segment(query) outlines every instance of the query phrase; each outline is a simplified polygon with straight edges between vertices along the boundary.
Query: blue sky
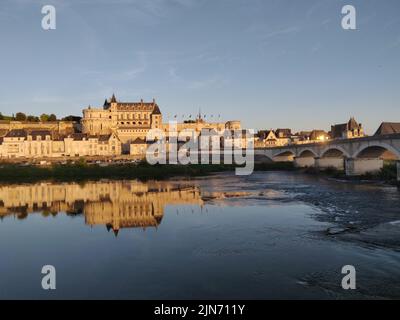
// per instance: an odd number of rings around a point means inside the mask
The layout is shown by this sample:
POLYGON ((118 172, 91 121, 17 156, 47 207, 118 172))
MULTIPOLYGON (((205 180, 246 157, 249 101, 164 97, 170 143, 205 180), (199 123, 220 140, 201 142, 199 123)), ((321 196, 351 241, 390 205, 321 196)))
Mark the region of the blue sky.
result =
POLYGON ((0 113, 9 114, 19 111, 35 114, 54 112, 59 116, 70 114, 81 115, 81 109, 89 105, 98 106, 114 92, 122 101, 150 100, 155 97, 165 118, 181 115, 197 114, 199 107, 209 116, 221 114, 221 120, 240 119, 246 127, 259 129, 264 128, 289 127, 297 130, 317 128, 329 130, 331 124, 346 122, 351 115, 363 123, 368 133, 373 133, 381 121, 400 121, 400 2, 396 0, 204 0, 69 0, 2 0, 0 4, 0 71, 0 113), (346 4, 353 4, 357 10, 357 31, 346 31, 341 28, 341 7, 346 4), (41 7, 50 4, 57 8, 57 30, 45 31, 41 28, 41 7))

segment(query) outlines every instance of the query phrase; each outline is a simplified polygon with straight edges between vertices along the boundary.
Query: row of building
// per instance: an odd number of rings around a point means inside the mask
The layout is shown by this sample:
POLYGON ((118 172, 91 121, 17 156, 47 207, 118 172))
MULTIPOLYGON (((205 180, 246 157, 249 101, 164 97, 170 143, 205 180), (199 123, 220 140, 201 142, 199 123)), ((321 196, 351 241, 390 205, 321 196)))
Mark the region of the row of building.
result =
MULTIPOLYGON (((191 130, 199 135, 205 132, 242 131, 240 121, 214 122, 206 122, 200 113, 195 120, 185 121, 181 123, 163 123, 162 113, 155 100, 151 102, 119 102, 114 94, 110 99, 106 99, 102 107, 96 108, 89 107, 83 110, 83 117, 79 123, 64 121, 40 123, 9 121, 0 121, 0 158, 52 158, 92 156, 109 157, 126 154, 138 157, 144 156, 148 146, 147 136, 150 130, 156 129, 168 136, 172 131, 181 132, 185 130, 191 130)), ((330 132, 320 130, 304 131, 296 133, 292 133, 291 129, 261 130, 254 137, 254 148, 277 147, 292 144, 300 144, 320 142, 335 139, 347 139, 363 137, 365 135, 362 125, 352 117, 347 123, 333 125, 330 132)), ((400 123, 382 123, 376 134, 383 134, 400 133, 400 123)), ((243 147, 248 142, 244 139, 239 143, 243 147)))
POLYGON ((261 130, 258 133, 255 140, 255 147, 278 147, 293 144, 300 144, 324 142, 324 141, 338 139, 344 139, 359 138, 365 136, 362 124, 358 123, 353 116, 347 123, 332 125, 330 133, 323 130, 301 131, 302 132, 292 133, 291 129, 261 130))
MULTIPOLYGON (((352 117, 347 123, 332 125, 331 127, 331 131, 327 132, 323 130, 302 131, 293 134, 290 129, 264 130, 259 131, 254 142, 256 147, 278 147, 293 144, 298 144, 317 143, 331 140, 360 138, 366 136, 361 123, 359 123, 352 117)), ((400 123, 388 122, 382 122, 378 129, 374 135, 383 135, 400 134, 400 123)))
POLYGON ((171 131, 181 132, 185 130, 191 130, 199 135, 204 132, 229 130, 233 131, 242 129, 240 121, 217 122, 205 122, 200 113, 195 120, 175 124, 163 123, 161 111, 155 100, 151 102, 118 102, 114 94, 111 99, 105 101, 103 107, 99 108, 89 107, 83 110, 83 118, 79 124, 66 122, 58 123, 3 122, 3 128, 0 122, 0 158, 53 158, 90 156, 111 157, 125 154, 137 157, 144 157, 148 144, 146 138, 150 130, 157 129, 168 136, 171 131))
POLYGON ((37 130, 15 129, 8 132, 4 137, 0 138, 0 156, 6 158, 45 158, 95 156, 115 156, 121 154, 121 144, 119 138, 114 134, 94 136, 87 135, 80 133, 75 133, 64 136, 55 136, 50 130, 37 130))

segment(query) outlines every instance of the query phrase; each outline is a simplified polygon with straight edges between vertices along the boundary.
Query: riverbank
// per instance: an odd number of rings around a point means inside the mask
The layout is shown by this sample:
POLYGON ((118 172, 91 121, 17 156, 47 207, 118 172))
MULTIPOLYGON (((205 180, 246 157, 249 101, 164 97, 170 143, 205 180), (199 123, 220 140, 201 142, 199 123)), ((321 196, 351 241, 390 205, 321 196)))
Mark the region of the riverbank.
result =
MULTIPOLYGON (((200 164, 196 165, 150 165, 145 162, 137 163, 126 163, 90 164, 83 161, 79 161, 74 163, 59 164, 53 164, 44 166, 32 165, 11 164, 7 163, 0 164, 0 182, 10 183, 17 182, 15 183, 33 182, 46 180, 63 181, 78 181, 108 179, 136 179, 144 181, 149 180, 161 180, 179 177, 187 178, 201 176, 205 176, 220 172, 235 171, 236 165, 213 164, 209 165, 200 164)), ((321 170, 312 167, 308 168, 295 168, 292 162, 274 162, 272 163, 266 163, 256 164, 254 168, 255 172, 270 171, 297 171, 313 175, 319 175, 340 180, 382 182, 394 185, 398 185, 397 178, 396 164, 387 164, 377 173, 370 173, 360 176, 347 177, 344 172, 331 168, 321 170)))
MULTIPOLYGON (((128 179, 149 180, 153 179, 160 180, 176 177, 188 177, 205 176, 213 173, 229 171, 234 171, 237 166, 231 165, 216 164, 208 165, 201 164, 197 165, 150 165, 144 162, 138 163, 117 164, 111 163, 106 165, 92 164, 88 164, 83 161, 75 163, 59 164, 55 164, 44 166, 10 164, 4 164, 0 165, 0 182, 5 182, 9 183, 18 182, 32 182, 44 180, 67 181, 78 181, 108 179, 128 179)), ((293 165, 289 163, 271 163, 256 165, 255 170, 258 171, 281 170, 293 170, 293 165)))
POLYGON ((338 170, 334 168, 327 168, 322 170, 312 167, 307 168, 302 170, 304 173, 309 174, 323 175, 328 177, 342 180, 353 181, 362 181, 377 182, 381 182, 393 185, 400 185, 397 179, 397 168, 395 162, 387 162, 380 171, 375 173, 369 172, 363 175, 357 176, 347 176, 343 170, 338 170))

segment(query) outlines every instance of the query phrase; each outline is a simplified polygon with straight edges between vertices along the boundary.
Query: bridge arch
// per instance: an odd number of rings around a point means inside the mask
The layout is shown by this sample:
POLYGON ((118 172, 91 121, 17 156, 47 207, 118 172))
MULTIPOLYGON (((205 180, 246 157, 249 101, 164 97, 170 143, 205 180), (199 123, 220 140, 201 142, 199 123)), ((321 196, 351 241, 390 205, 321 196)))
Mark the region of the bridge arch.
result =
POLYGON ((273 162, 273 159, 269 156, 265 154, 255 154, 254 157, 254 161, 258 163, 269 163, 273 162))
POLYGON ((312 150, 308 148, 306 149, 300 150, 298 153, 297 157, 303 158, 307 157, 311 157, 315 158, 319 156, 312 150))
POLYGON ((350 158, 351 156, 343 147, 339 146, 330 146, 321 151, 321 158, 335 158, 346 157, 350 158))
POLYGON ((273 161, 278 162, 290 162, 294 161, 295 155, 295 154, 293 151, 289 150, 281 150, 283 151, 279 152, 273 156, 273 161))
POLYGON ((400 150, 398 150, 392 146, 388 144, 384 143, 376 142, 363 147, 362 147, 354 154, 354 158, 375 158, 391 160, 400 160, 400 150))

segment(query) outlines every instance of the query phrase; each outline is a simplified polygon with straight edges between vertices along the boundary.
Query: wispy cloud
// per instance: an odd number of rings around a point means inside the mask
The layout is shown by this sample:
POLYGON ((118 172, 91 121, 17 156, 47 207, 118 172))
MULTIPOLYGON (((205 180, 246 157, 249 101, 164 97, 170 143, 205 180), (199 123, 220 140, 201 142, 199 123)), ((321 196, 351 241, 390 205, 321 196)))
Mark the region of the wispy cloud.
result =
POLYGON ((203 78, 194 79, 191 77, 185 77, 178 73, 176 67, 170 67, 168 70, 169 81, 191 90, 194 90, 215 87, 220 87, 224 85, 228 82, 227 78, 217 74, 212 74, 203 78))
POLYGON ((203 79, 199 80, 195 80, 188 83, 188 88, 191 89, 200 89, 214 87, 220 87, 227 83, 227 79, 219 75, 213 75, 208 78, 203 79))
POLYGON ((288 35, 298 33, 300 30, 301 29, 297 26, 292 26, 288 27, 272 31, 268 33, 267 33, 263 36, 264 40, 266 40, 283 35, 288 35))
POLYGON ((307 9, 306 13, 306 17, 309 18, 310 18, 323 7, 326 5, 327 1, 328 0, 317 0, 307 9))

